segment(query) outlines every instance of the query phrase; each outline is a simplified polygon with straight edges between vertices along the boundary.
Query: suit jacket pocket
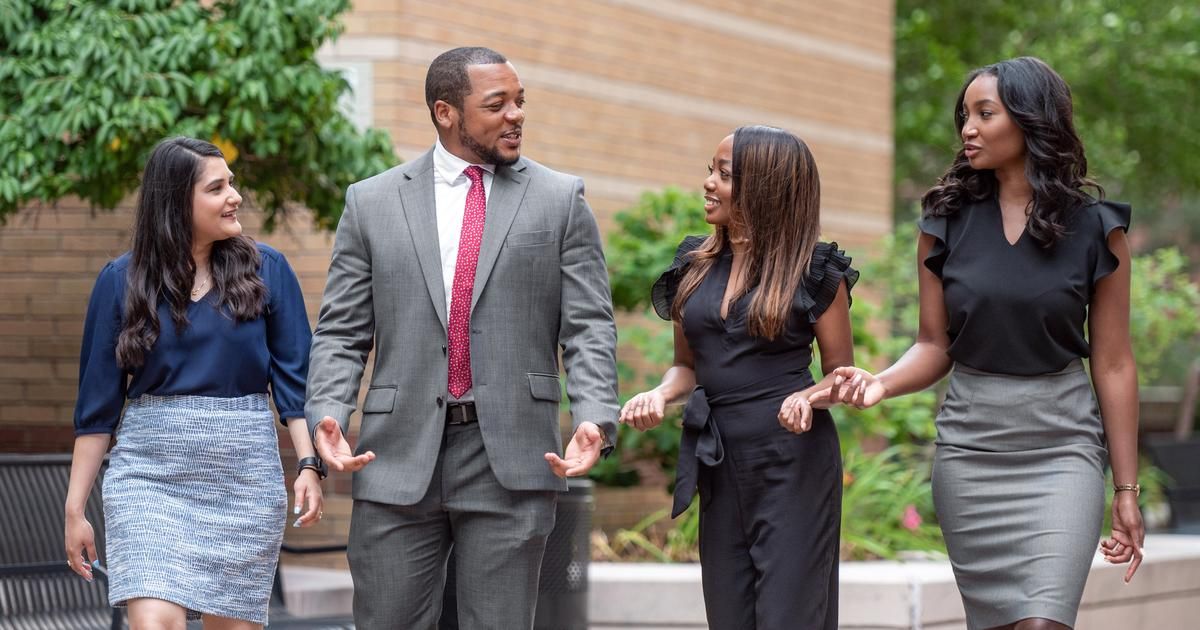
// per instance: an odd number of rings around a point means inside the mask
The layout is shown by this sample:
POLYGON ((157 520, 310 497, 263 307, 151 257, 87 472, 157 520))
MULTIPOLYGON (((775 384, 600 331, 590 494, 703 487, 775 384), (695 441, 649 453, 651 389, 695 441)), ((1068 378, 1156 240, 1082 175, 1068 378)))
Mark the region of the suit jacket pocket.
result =
POLYGON ((368 390, 362 409, 363 413, 389 413, 393 411, 397 390, 395 387, 373 387, 368 390))
POLYGON ((557 402, 561 400, 561 392, 560 383, 558 375, 535 373, 528 373, 527 377, 529 381, 531 396, 535 399, 547 401, 557 402))
POLYGON ((540 245, 550 244, 554 242, 554 231, 550 230, 537 231, 516 233, 508 235, 505 242, 508 247, 526 247, 540 245))

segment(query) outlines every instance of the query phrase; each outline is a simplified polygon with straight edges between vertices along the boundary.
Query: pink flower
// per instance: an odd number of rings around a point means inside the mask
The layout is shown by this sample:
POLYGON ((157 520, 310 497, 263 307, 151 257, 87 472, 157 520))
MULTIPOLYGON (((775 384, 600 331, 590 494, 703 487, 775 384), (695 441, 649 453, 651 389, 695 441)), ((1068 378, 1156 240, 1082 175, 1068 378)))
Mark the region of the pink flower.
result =
POLYGON ((902 526, 911 531, 915 531, 922 523, 922 519, 914 505, 910 504, 905 508, 901 521, 902 526))

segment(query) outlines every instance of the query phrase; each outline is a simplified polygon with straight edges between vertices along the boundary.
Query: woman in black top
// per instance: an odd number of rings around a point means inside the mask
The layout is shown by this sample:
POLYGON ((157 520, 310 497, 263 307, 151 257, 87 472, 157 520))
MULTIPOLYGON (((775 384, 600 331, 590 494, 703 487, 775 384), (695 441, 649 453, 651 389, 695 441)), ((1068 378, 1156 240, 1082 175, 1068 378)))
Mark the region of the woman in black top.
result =
POLYGON ((1070 87, 1042 61, 1026 57, 1001 62, 972 72, 958 98, 955 121, 964 146, 942 179, 924 195, 919 246, 920 322, 917 343, 892 366, 876 376, 857 368, 838 369, 834 387, 809 398, 817 407, 841 401, 861 408, 933 385, 954 367, 946 399, 937 419, 938 436, 933 475, 934 500, 971 628, 1055 629, 1073 626, 1103 518, 1105 462, 1111 462, 1114 477, 1113 528, 1100 547, 1109 563, 1130 563, 1124 579, 1129 582, 1140 564, 1144 530, 1137 502, 1137 381, 1129 334, 1130 253, 1125 234, 1130 218, 1129 205, 1093 199, 1082 188, 1099 187, 1086 178, 1086 157, 1073 125, 1070 87), (1091 383, 1080 359, 1090 357, 1091 383))
POLYGON ((698 486, 700 497, 700 552, 708 623, 714 629, 837 629, 838 544, 840 523, 841 463, 836 430, 828 411, 813 412, 807 401, 808 394, 833 383, 830 376, 817 386, 809 370, 814 337, 820 346, 823 373, 853 362, 848 293, 858 276, 836 244, 818 242, 819 181, 814 160, 802 140, 779 128, 741 127, 719 144, 705 184, 706 220, 716 227, 710 236, 685 238, 672 265, 655 284, 652 293, 657 314, 675 322, 675 361, 657 388, 634 396, 621 411, 621 421, 644 431, 662 422, 665 405, 687 401, 677 474, 673 517, 685 510, 698 486))

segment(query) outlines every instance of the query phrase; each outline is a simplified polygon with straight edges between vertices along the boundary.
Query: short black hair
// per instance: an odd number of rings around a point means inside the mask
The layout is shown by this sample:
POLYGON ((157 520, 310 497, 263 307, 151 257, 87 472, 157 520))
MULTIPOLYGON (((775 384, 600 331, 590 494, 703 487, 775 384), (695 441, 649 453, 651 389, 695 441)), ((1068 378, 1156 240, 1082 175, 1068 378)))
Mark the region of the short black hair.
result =
POLYGON ((493 50, 485 47, 458 47, 445 52, 436 57, 428 68, 425 85, 425 97, 433 123, 437 125, 434 106, 437 101, 444 101, 460 110, 463 108, 465 96, 471 92, 471 85, 466 66, 508 63, 507 57, 493 50))

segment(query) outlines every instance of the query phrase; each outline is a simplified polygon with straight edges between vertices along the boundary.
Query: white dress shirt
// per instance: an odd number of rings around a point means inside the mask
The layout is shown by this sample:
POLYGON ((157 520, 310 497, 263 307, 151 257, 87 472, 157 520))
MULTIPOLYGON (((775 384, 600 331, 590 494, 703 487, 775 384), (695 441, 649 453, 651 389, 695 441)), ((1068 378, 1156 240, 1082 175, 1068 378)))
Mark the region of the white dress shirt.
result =
MULTIPOLYGON (((439 243, 447 317, 450 312, 453 285, 466 200, 472 181, 462 172, 471 164, 446 150, 438 139, 435 145, 433 157, 435 201, 439 243)), ((477 164, 483 171, 483 183, 486 200, 491 201, 490 192, 496 166, 489 164, 477 164)))

